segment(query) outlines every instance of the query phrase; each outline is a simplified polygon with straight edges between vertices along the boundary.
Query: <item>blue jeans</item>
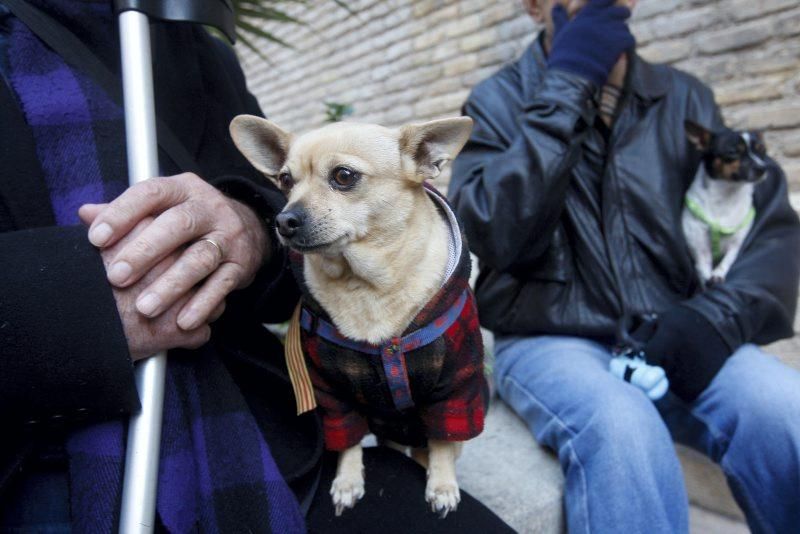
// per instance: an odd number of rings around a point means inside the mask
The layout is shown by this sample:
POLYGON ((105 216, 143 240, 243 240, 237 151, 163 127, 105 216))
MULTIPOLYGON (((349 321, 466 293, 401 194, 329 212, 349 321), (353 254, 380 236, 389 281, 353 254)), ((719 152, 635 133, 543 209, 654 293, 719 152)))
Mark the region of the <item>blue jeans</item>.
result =
POLYGON ((670 393, 654 405, 642 391, 608 373, 609 347, 582 338, 543 336, 503 338, 496 342, 495 376, 499 394, 526 422, 538 442, 556 452, 565 476, 565 500, 568 530, 573 533, 688 533, 688 498, 672 438, 701 451, 721 466, 753 533, 779 533, 800 532, 800 374, 751 344, 736 350, 701 396, 689 406, 670 393))

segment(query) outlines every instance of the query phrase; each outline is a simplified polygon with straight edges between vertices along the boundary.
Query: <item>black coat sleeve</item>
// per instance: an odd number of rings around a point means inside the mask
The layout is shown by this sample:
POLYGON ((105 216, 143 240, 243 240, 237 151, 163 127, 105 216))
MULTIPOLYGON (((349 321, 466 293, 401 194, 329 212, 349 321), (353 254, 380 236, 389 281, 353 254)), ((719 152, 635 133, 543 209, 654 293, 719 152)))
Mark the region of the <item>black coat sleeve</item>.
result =
POLYGON ((531 103, 524 103, 520 117, 509 117, 511 101, 518 99, 519 88, 500 77, 492 78, 474 90, 462 111, 475 121, 473 132, 466 146, 454 163, 449 195, 476 255, 489 266, 500 271, 518 270, 534 263, 547 248, 563 208, 572 168, 581 155, 582 130, 594 121, 593 85, 578 77, 556 71, 547 71, 531 103), (517 122, 518 133, 511 135, 505 126, 511 121, 517 122))
POLYGON ((89 419, 104 419, 137 410, 139 406, 127 344, 110 285, 105 280, 105 268, 97 251, 88 241, 85 228, 77 227, 48 227, 0 233, 0 393, 0 419, 4 422, 44 425, 89 419))

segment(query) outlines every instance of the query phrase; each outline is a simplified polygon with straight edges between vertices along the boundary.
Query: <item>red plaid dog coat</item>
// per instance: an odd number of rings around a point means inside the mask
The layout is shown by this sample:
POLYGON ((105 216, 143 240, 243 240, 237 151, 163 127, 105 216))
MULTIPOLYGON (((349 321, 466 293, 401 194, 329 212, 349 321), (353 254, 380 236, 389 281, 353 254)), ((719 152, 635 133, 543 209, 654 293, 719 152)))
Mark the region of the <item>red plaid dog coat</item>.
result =
MULTIPOLYGON (((301 282, 304 293, 300 325, 303 351, 317 401, 322 411, 326 449, 340 451, 357 444, 369 430, 381 438, 416 447, 426 446, 428 439, 463 441, 475 437, 482 431, 488 398, 488 390, 483 367, 483 345, 474 297, 468 283, 471 265, 469 252, 454 215, 443 196, 432 188, 427 189, 451 228, 450 257, 445 284, 416 316, 401 336, 378 346, 345 338, 338 332, 328 316, 301 282)), ((292 252, 292 265, 302 281, 302 255, 292 252)))

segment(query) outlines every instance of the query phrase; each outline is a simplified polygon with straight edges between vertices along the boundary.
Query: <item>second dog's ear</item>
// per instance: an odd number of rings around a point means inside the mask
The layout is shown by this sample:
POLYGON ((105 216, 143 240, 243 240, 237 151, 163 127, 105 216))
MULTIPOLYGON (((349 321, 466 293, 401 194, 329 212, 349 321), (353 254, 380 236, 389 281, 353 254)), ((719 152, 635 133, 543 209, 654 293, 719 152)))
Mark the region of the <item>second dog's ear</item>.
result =
POLYGON ((416 166, 415 181, 423 182, 425 179, 437 177, 446 163, 457 155, 466 143, 471 132, 473 121, 468 117, 457 117, 416 124, 405 125, 400 128, 400 149, 403 154, 412 158, 416 166))
POLYGON ((690 120, 685 120, 684 123, 686 134, 689 140, 699 151, 704 152, 709 149, 711 142, 711 132, 706 129, 702 126, 690 120))
POLYGON ((234 143, 242 154, 246 157, 255 168, 266 175, 272 177, 276 176, 286 161, 292 136, 270 121, 253 115, 238 115, 232 121, 229 128, 234 143))

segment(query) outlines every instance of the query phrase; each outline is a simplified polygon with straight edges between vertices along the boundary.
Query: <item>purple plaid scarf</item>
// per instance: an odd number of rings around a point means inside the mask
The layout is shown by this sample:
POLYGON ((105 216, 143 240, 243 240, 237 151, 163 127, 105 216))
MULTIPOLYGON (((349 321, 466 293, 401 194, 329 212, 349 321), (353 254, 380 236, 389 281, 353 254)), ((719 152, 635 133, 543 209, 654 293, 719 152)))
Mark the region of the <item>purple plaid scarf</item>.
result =
MULTIPOLYGON (((21 102, 25 116, 34 136, 37 153, 42 166, 57 224, 61 226, 79 224, 77 212, 81 204, 104 202, 116 197, 127 188, 127 172, 124 147, 124 119, 122 110, 87 76, 71 68, 56 54, 48 48, 17 19, 13 19, 8 52, 9 79, 21 102)), ((94 24, 102 23, 108 27, 113 23, 108 2, 100 4, 61 1, 58 9, 70 18, 88 22, 94 19, 94 24)), ((114 33, 107 31, 109 37, 114 33)))
MULTIPOLYGON (((304 522, 297 501, 280 474, 267 445, 245 401, 225 366, 211 351, 199 351, 185 358, 170 357, 166 386, 157 509, 162 524, 171 532, 305 532, 304 522)), ((32 131, 58 226, 78 223, 77 208, 85 202, 107 202, 125 190, 127 183, 124 148, 123 111, 92 80, 69 66, 18 21, 14 19, 8 48, 10 80, 32 131)), ((73 524, 77 532, 111 532, 116 530, 120 504, 126 429, 125 421, 110 421, 73 432, 67 440, 73 524)), ((116 39, 108 2, 41 1, 33 2, 59 20, 72 22, 86 35, 98 36, 99 41, 116 39)))

